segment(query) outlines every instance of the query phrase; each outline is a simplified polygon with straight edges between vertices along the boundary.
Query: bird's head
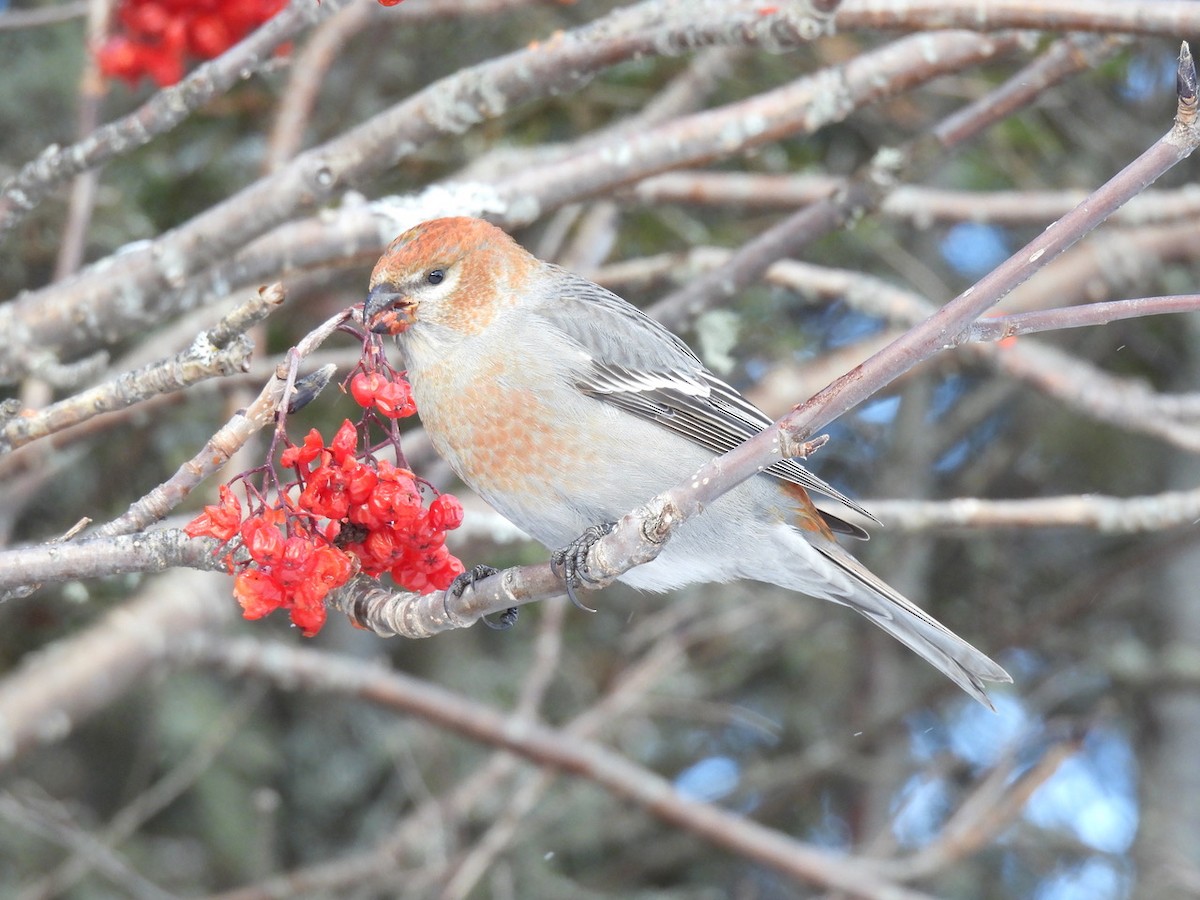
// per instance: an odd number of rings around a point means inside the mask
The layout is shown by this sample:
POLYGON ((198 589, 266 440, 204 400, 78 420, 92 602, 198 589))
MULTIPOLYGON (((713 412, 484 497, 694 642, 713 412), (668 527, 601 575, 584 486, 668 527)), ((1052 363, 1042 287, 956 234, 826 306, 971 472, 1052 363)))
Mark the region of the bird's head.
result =
POLYGON ((466 216, 428 220, 401 234, 389 245, 372 272, 365 310, 366 324, 375 333, 399 335, 422 323, 432 323, 463 334, 474 334, 486 327, 504 305, 512 303, 523 281, 539 263, 496 225, 466 216))

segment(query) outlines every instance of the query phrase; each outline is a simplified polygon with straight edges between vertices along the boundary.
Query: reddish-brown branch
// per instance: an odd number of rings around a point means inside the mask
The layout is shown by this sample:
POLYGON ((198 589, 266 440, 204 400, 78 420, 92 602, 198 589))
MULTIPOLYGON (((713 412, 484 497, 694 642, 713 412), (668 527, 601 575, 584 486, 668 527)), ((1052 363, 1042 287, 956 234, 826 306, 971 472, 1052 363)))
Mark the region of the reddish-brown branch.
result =
POLYGON ((1023 334, 1080 327, 1090 327, 1126 319, 1168 314, 1175 314, 1200 310, 1200 293, 1170 296, 1137 298, 991 317, 975 322, 964 336, 963 341, 996 341, 1023 334))
MULTIPOLYGON (((1010 346, 991 343, 960 343, 959 351, 1007 377, 1019 380, 1083 414, 1131 431, 1147 434, 1188 450, 1200 450, 1200 430, 1186 420, 1200 415, 1200 405, 1194 395, 1173 395, 1156 392, 1141 381, 1119 377, 1037 339, 1024 339, 1010 346)), ((769 282, 807 295, 843 299, 859 311, 906 327, 930 315, 934 308, 928 301, 882 280, 851 271, 831 269, 785 260, 772 267, 767 275, 769 282)), ((980 320, 985 328, 990 319, 980 320)))

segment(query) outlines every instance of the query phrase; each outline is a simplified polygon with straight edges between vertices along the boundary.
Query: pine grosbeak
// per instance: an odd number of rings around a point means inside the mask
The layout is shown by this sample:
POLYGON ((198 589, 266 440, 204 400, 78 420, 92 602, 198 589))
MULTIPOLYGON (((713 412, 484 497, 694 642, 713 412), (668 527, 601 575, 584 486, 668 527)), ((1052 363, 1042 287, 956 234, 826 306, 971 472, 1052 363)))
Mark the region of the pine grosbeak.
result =
MULTIPOLYGON (((463 480, 506 517, 551 549, 569 545, 592 526, 608 525, 664 489, 680 483, 701 465, 769 426, 772 420, 712 373, 678 337, 608 290, 531 255, 496 226, 470 217, 426 221, 394 239, 373 270, 365 312, 372 331, 395 334, 404 358, 420 417, 433 444, 463 480)), ((813 505, 808 490, 861 509, 793 460, 785 460, 738 486, 677 530, 656 559, 629 571, 619 579, 639 589, 662 591, 692 582, 749 579, 766 582, 850 606, 918 653, 979 701, 990 706, 982 681, 1012 681, 1003 669, 874 576, 835 541, 834 532, 864 537, 866 532, 813 505)))

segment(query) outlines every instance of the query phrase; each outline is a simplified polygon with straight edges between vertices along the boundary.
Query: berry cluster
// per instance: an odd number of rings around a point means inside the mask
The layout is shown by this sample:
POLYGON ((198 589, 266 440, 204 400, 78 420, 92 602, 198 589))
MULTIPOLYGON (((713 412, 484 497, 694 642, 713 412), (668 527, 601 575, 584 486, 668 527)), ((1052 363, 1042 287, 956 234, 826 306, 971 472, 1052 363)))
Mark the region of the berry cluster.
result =
MULTIPOLYGON (((446 588, 465 568, 445 547, 446 532, 461 525, 464 509, 455 497, 442 493, 425 506, 417 477, 405 467, 377 458, 370 449, 359 450, 360 440, 373 416, 392 421, 416 412, 408 382, 391 370, 359 372, 351 379, 350 394, 369 411, 358 427, 346 419, 328 445, 316 429, 311 430, 300 446, 288 443, 280 458, 280 466, 296 474, 293 480, 277 485, 271 502, 242 476, 252 514, 244 518, 239 500, 228 486, 222 486, 218 504, 209 506, 184 529, 191 537, 210 536, 225 542, 238 537, 245 552, 226 555, 226 564, 236 574, 234 592, 247 619, 258 619, 277 609, 288 609, 292 621, 308 637, 318 632, 325 620, 325 596, 359 572, 375 577, 387 572, 404 589, 424 593, 446 588)), ((266 467, 271 480, 275 480, 274 467, 266 467)))
POLYGON ((394 419, 408 417, 417 412, 409 383, 403 378, 388 379, 381 371, 358 372, 350 381, 350 393, 357 403, 367 409, 373 408, 386 418, 394 419))
POLYGON ((453 578, 465 570, 462 565, 444 546, 445 532, 457 528, 462 523, 462 506, 455 497, 442 493, 425 508, 414 473, 383 460, 361 460, 356 456, 357 429, 346 420, 327 449, 320 434, 312 429, 301 447, 292 447, 284 452, 281 464, 296 469, 304 486, 297 502, 300 508, 316 518, 341 525, 335 542, 357 560, 362 572, 375 577, 387 571, 405 589, 424 593, 448 587, 453 578))
POLYGON ((98 51, 98 66, 107 77, 119 77, 134 85, 144 76, 150 76, 160 87, 177 83, 183 75, 187 58, 210 59, 219 55, 278 12, 286 4, 286 0, 119 0, 116 31, 98 51))

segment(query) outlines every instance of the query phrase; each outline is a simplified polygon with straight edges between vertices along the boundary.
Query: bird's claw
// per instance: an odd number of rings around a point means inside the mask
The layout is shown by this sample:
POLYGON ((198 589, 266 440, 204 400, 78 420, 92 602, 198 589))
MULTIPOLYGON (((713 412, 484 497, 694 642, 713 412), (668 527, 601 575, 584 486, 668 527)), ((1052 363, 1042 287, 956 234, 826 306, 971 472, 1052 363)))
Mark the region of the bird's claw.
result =
POLYGON ((576 607, 587 612, 596 612, 597 610, 581 602, 576 595, 575 588, 589 580, 587 573, 587 559, 592 546, 615 528, 615 523, 606 523, 589 527, 576 539, 565 547, 552 553, 550 561, 552 569, 563 578, 567 595, 576 607))
POLYGON ((503 611, 495 621, 491 620, 486 615, 481 617, 481 621, 491 630, 502 631, 511 629, 516 623, 518 619, 519 611, 518 607, 511 607, 503 611))
MULTIPOLYGON (((495 574, 500 571, 494 567, 481 564, 456 576, 444 593, 447 600, 451 597, 460 598, 467 587, 473 587, 476 582, 495 574)), ((484 624, 492 630, 508 630, 516 623, 519 611, 517 607, 511 607, 501 613, 498 619, 494 623, 486 616, 480 617, 484 624)))

